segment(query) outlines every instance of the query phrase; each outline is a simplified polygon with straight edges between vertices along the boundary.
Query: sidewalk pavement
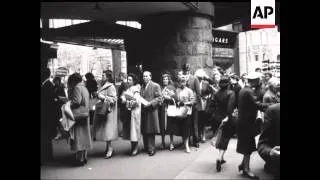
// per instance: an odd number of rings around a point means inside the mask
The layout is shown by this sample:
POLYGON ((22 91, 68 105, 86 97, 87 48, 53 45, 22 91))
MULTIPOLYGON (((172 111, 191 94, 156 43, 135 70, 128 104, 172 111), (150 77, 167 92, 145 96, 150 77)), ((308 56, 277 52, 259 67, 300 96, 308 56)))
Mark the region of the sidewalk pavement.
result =
MULTIPOLYGON (((41 166, 41 179, 244 179, 237 170, 241 160, 242 156, 236 152, 236 139, 231 140, 227 151, 225 155, 225 159, 227 163, 222 165, 222 171, 218 173, 215 169, 215 162, 218 155, 218 151, 212 147, 209 140, 205 144, 200 144, 200 148, 191 147, 191 153, 186 153, 182 146, 171 151, 168 150, 169 142, 169 137, 166 135, 166 140, 167 150, 159 150, 161 137, 156 135, 156 145, 158 149, 157 153, 151 157, 146 153, 141 153, 134 157, 129 156, 130 146, 130 141, 125 141, 120 138, 112 143, 115 155, 110 159, 104 159, 105 142, 94 142, 94 148, 88 154, 88 162, 85 166, 79 167, 73 167, 66 163, 70 160, 72 152, 70 150, 66 140, 53 141, 54 145, 54 153, 55 161, 46 165, 41 166)), ((263 171, 264 162, 255 151, 251 157, 251 170, 263 179, 271 179, 272 177, 263 171)), ((176 145, 183 143, 181 137, 174 137, 174 141, 176 145)), ((142 143, 140 142, 138 147, 143 148, 142 143)))

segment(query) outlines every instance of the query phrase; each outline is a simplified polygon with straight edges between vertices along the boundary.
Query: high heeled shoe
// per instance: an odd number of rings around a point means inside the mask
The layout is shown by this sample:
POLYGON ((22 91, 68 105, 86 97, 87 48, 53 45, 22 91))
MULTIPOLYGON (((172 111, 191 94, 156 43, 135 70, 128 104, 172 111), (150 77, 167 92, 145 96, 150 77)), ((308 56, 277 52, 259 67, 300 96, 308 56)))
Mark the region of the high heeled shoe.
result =
POLYGON ((131 153, 131 156, 135 156, 139 153, 138 149, 134 149, 131 153))
POLYGON ((239 171, 244 171, 244 166, 245 165, 241 164, 238 166, 238 171, 241 172, 239 171))
POLYGON ((174 145, 172 144, 170 144, 169 150, 172 151, 174 149, 174 145))
POLYGON ((186 147, 185 150, 187 153, 190 153, 191 151, 189 147, 186 147))
POLYGON ((246 171, 244 169, 242 175, 250 179, 252 179, 259 180, 260 178, 254 174, 246 171))
POLYGON ((111 158, 113 155, 113 150, 111 150, 107 152, 104 158, 107 159, 111 158))

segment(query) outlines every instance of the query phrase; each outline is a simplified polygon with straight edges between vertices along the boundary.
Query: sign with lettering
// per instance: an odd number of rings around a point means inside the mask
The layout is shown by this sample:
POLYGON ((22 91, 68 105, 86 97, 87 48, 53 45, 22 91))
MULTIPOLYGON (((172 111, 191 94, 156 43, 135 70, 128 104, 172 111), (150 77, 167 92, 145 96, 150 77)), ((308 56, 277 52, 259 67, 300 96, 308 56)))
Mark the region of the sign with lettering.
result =
POLYGON ((238 33, 236 32, 225 31, 217 30, 212 30, 212 37, 213 35, 212 43, 212 47, 225 48, 234 48, 235 46, 236 40, 238 33))
POLYGON ((274 28, 275 26, 275 0, 251 0, 251 27, 252 29, 259 28, 274 28))
POLYGON ((226 48, 213 48, 213 52, 212 53, 213 57, 218 57, 229 58, 233 58, 234 56, 234 49, 226 48))

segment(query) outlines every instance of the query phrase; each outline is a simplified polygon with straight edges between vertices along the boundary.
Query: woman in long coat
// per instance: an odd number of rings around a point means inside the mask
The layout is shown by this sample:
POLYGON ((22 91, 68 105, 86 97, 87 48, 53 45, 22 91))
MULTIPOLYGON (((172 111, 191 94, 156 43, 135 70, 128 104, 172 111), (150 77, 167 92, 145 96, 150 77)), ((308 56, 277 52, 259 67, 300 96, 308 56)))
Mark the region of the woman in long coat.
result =
POLYGON ((231 90, 228 89, 230 82, 228 77, 222 77, 220 80, 219 84, 220 90, 215 94, 214 99, 216 109, 215 110, 213 114, 213 119, 214 117, 215 121, 220 123, 219 127, 217 132, 216 147, 219 151, 219 156, 217 160, 216 161, 216 169, 219 173, 221 170, 221 165, 226 162, 224 159, 224 155, 227 149, 229 142, 230 139, 235 132, 235 125, 232 118, 232 113, 235 107, 236 101, 235 93, 231 90))
POLYGON ((109 103, 110 105, 108 112, 106 115, 100 115, 95 112, 94 116, 93 127, 93 135, 95 140, 98 141, 105 141, 106 143, 106 153, 105 158, 111 158, 113 153, 113 150, 111 144, 112 141, 117 139, 118 137, 117 112, 117 94, 116 89, 113 83, 112 71, 108 70, 104 72, 104 76, 103 77, 106 81, 104 85, 99 89, 97 94, 98 98, 99 99, 109 103))
POLYGON ((138 79, 136 75, 132 74, 128 74, 127 81, 129 88, 123 92, 120 98, 121 98, 121 102, 125 104, 125 107, 122 112, 123 113, 123 139, 132 141, 131 142, 131 155, 134 156, 138 154, 138 143, 141 138, 141 99, 140 92, 141 88, 139 83, 138 85, 138 79))
POLYGON ((237 153, 243 154, 243 158, 242 162, 239 166, 239 171, 242 171, 244 176, 251 178, 257 178, 257 176, 253 174, 250 170, 249 164, 250 160, 250 156, 252 152, 256 151, 255 135, 256 135, 254 126, 256 119, 258 110, 264 111, 268 107, 263 104, 258 102, 253 90, 253 88, 257 88, 259 85, 259 76, 254 74, 248 75, 248 86, 247 86, 240 90, 239 97, 239 101, 238 108, 239 118, 236 124, 236 129, 238 138, 237 145, 237 153))
MULTIPOLYGON (((171 117, 168 117, 167 114, 167 108, 169 103, 173 103, 172 97, 173 99, 175 96, 175 88, 173 83, 171 79, 171 76, 167 73, 166 73, 162 75, 161 91, 162 89, 163 100, 161 105, 159 109, 159 117, 160 133, 162 138, 161 149, 165 149, 165 135, 167 132, 167 126, 169 121, 171 121, 171 117)), ((173 133, 170 133, 170 150, 172 150, 174 149, 173 140, 173 133)))
POLYGON ((73 134, 74 138, 70 141, 71 145, 71 150, 76 151, 75 158, 75 165, 84 165, 87 161, 87 150, 91 149, 92 145, 90 129, 89 120, 89 93, 88 91, 82 82, 82 76, 78 73, 74 73, 69 77, 68 82, 68 95, 70 102, 71 109, 76 122, 72 129, 73 134))

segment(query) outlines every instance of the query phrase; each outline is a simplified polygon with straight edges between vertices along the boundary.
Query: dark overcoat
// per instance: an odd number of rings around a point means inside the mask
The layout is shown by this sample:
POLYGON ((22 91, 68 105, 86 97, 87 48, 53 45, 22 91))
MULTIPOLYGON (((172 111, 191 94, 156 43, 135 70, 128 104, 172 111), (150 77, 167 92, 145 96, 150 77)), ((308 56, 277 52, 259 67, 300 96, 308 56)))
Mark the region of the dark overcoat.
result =
POLYGON ((239 91, 239 97, 238 112, 239 118, 236 123, 236 129, 238 138, 237 147, 237 152, 243 154, 250 154, 254 151, 256 150, 255 135, 255 129, 254 125, 257 115, 257 111, 259 110, 264 111, 264 107, 262 103, 257 102, 257 100, 254 95, 254 93, 252 89, 248 87, 245 87, 239 91))
POLYGON ((147 101, 151 103, 152 104, 148 107, 144 107, 143 105, 142 111, 141 130, 143 134, 155 134, 160 133, 158 110, 160 103, 160 99, 162 95, 160 85, 152 81, 150 81, 148 86, 146 90, 144 85, 141 91, 142 97, 147 101))

